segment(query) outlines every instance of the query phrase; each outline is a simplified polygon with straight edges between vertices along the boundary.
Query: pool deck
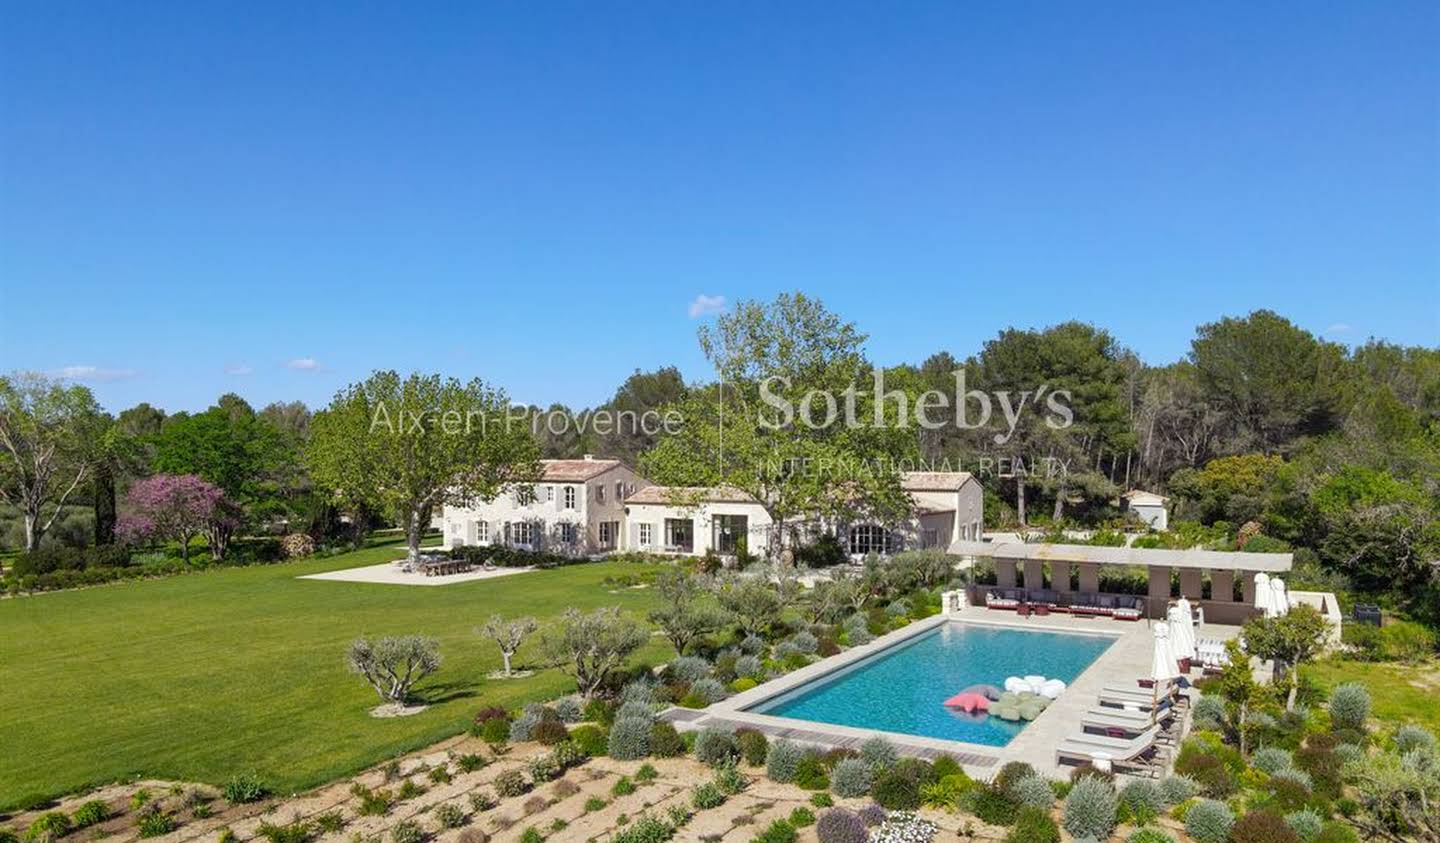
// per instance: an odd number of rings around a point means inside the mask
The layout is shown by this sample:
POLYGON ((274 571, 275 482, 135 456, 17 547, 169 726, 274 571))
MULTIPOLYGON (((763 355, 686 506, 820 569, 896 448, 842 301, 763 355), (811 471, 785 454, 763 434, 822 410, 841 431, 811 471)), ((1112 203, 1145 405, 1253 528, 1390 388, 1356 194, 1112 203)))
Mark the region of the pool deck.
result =
MULTIPOLYGON (((1060 741, 1079 732, 1082 713, 1098 705, 1097 696, 1104 684, 1133 683, 1149 669, 1153 645, 1153 630, 1149 621, 1124 622, 1100 618, 1078 618, 1063 614, 1024 618, 1012 614, 973 606, 956 613, 927 618, 880 637, 869 644, 853 648, 770 681, 701 710, 672 708, 661 715, 681 730, 695 730, 715 725, 731 728, 750 727, 775 737, 826 747, 855 747, 877 734, 883 734, 906 754, 929 758, 948 753, 963 765, 970 775, 983 779, 993 776, 1005 762, 1024 761, 1046 776, 1063 777, 1067 772, 1055 764, 1055 747, 1060 741), (1115 643, 1086 668, 1054 702, 1005 746, 990 746, 764 715, 745 710, 778 695, 845 668, 879 652, 950 622, 1038 631, 1095 634, 1116 637, 1115 643)), ((1197 637, 1229 639, 1239 633, 1239 627, 1204 624, 1197 629, 1197 637)))

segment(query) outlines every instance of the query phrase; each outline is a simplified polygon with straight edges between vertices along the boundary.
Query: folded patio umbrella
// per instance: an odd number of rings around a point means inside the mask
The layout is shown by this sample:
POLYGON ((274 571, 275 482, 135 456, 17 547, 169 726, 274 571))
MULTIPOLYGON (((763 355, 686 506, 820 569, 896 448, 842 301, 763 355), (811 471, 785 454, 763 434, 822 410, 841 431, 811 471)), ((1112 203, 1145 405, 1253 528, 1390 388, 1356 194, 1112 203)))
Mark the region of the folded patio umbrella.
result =
POLYGON ((1167 628, 1170 645, 1174 655, 1177 660, 1195 659, 1196 655, 1190 628, 1190 614, 1179 605, 1170 607, 1167 613, 1167 628))
POLYGON ((1179 675, 1178 662, 1170 646, 1168 624, 1156 624, 1154 628, 1154 643, 1151 668, 1149 677, 1152 681, 1152 712, 1158 704, 1159 691, 1161 684, 1175 680, 1179 675))
POLYGON ((1280 578, 1276 577, 1270 580, 1271 594, 1271 600, 1275 616, 1283 615, 1289 611, 1290 605, 1285 583, 1280 578))
POLYGON ((1259 610, 1267 617, 1274 617, 1273 594, 1270 584, 1270 578, 1263 572, 1258 572, 1254 578, 1254 607, 1259 610))

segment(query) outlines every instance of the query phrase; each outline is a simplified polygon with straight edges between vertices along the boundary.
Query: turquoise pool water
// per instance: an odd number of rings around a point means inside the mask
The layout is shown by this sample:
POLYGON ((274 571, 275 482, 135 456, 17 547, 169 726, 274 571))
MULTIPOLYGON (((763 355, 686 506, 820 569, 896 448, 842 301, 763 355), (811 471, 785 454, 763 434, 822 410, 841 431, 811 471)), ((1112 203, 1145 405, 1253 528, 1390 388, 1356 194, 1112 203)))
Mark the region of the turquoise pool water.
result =
POLYGON ((994 746, 1004 746, 1025 727, 1023 722, 1008 722, 996 717, 969 715, 944 708, 942 702, 972 684, 983 683, 1001 686, 1006 677, 1036 674, 1071 682, 1115 641, 1114 637, 1043 632, 949 623, 831 675, 761 703, 748 710, 760 714, 994 746))

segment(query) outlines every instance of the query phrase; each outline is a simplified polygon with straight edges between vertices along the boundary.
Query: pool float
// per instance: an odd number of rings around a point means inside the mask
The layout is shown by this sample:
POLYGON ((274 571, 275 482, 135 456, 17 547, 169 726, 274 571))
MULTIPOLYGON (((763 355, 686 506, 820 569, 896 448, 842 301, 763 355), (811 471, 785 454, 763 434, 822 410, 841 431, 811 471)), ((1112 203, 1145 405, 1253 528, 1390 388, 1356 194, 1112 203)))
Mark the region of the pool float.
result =
POLYGON ((1038 692, 1041 696, 1051 700, 1058 698, 1067 686, 1065 682, 1057 679, 1049 679, 1042 684, 1038 692))
POLYGON ((982 695, 990 701, 994 701, 998 700, 1003 692, 1001 688, 991 684, 979 683, 967 687, 963 689, 963 693, 970 693, 982 695))
POLYGON ((1046 677, 1041 675, 1026 675, 1021 679, 1029 685, 1029 690, 1038 694, 1046 681, 1046 677))
POLYGON ((1021 678, 1016 676, 1010 676, 1005 679, 1003 683, 1004 690, 1008 692, 1018 692, 1031 690, 1028 682, 1021 678))
POLYGON ((1004 720, 1011 721, 1017 721, 1021 719, 1020 709, 1016 706, 1012 705, 998 705, 990 707, 989 713, 1004 720))
POLYGON ((977 711, 987 711, 990 701, 982 695, 972 693, 962 692, 950 698, 944 702, 944 707, 959 709, 969 713, 977 711))

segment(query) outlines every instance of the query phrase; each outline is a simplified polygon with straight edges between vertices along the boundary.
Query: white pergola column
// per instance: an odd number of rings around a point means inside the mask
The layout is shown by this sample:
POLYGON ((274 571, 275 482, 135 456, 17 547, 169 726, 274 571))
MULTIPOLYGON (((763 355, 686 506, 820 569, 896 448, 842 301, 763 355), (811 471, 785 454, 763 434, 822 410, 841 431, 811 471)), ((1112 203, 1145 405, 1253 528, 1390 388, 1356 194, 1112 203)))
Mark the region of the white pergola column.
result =
POLYGON ((1044 560, 1031 559, 1024 562, 1024 585, 1026 589, 1030 589, 1039 590, 1044 588, 1044 560))
POLYGON ((994 562, 996 570, 997 586, 1003 588, 1013 588, 1016 584, 1016 565, 1014 559, 996 558, 994 562))
POLYGON ((1233 602, 1233 594, 1234 572, 1230 570, 1212 570, 1210 574, 1212 583, 1211 600, 1221 602, 1233 602))
POLYGON ((1202 570, 1197 568, 1181 568, 1179 572, 1179 581, 1180 591, 1183 596, 1192 601, 1199 601, 1202 596, 1202 570))
POLYGON ((1148 569, 1149 585, 1147 607, 1147 614, 1152 618, 1163 617, 1170 597, 1171 569, 1167 566, 1160 566, 1150 565, 1148 569))

